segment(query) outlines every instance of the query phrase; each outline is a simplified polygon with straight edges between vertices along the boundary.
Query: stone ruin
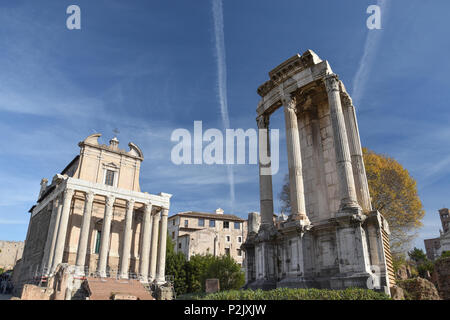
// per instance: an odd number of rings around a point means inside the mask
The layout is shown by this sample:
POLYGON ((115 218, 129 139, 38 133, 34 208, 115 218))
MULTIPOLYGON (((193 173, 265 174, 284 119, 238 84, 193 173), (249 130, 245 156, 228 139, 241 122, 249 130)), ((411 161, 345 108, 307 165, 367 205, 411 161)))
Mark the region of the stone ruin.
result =
POLYGON ((260 214, 249 213, 248 237, 243 247, 246 252, 247 288, 269 289, 279 287, 343 289, 349 287, 369 288, 389 293, 389 287, 395 283, 389 244, 389 230, 387 222, 379 212, 372 209, 357 123, 355 109, 343 83, 333 71, 327 61, 323 61, 313 51, 309 50, 302 55, 297 54, 269 72, 270 79, 258 88, 258 94, 262 97, 257 108, 257 122, 259 130, 260 214), (284 109, 289 172, 291 212, 287 220, 275 225, 274 217, 269 132, 269 120, 272 113, 280 107, 284 109), (270 157, 262 157, 263 152, 270 157))

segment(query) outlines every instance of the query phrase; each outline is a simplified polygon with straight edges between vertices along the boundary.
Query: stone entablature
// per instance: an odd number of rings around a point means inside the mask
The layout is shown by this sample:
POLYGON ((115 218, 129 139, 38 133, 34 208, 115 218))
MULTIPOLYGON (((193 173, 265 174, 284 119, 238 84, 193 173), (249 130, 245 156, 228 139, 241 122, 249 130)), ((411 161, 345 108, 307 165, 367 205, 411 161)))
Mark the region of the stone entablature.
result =
MULTIPOLYGON (((54 176, 50 185, 43 179, 38 201, 30 210, 31 215, 23 257, 20 268, 20 276, 17 281, 19 287, 34 277, 52 277, 60 263, 66 263, 75 267, 76 273, 75 278, 95 274, 101 277, 116 276, 126 279, 131 274, 137 275, 142 282, 153 282, 159 285, 165 283, 165 259, 168 215, 171 195, 166 193, 155 195, 138 191, 134 188, 122 188, 115 185, 109 185, 103 180, 97 182, 69 176, 68 172, 82 172, 89 162, 86 157, 73 160, 63 172, 54 176)), ((140 161, 144 158, 138 147, 130 143, 131 149, 127 157, 140 161)), ((108 152, 125 156, 118 148, 118 140, 113 138, 108 152)), ((98 138, 98 134, 89 137, 79 144, 84 148, 98 138)), ((121 167, 125 162, 120 162, 119 175, 126 176, 121 167)), ((111 160, 107 157, 99 157, 98 162, 111 160)), ((139 177, 137 170, 133 175, 133 180, 139 177)))
MULTIPOLYGON (((376 211, 372 210, 355 111, 352 101, 344 86, 327 62, 322 60, 310 49, 302 55, 297 54, 269 72, 270 79, 257 89, 261 98, 256 109, 258 129, 269 129, 270 115, 281 106, 284 110, 289 173, 291 213, 286 221, 274 225, 273 216, 273 199, 271 163, 262 163, 260 155, 260 225, 251 227, 252 231, 245 243, 248 287, 271 288, 276 286, 345 288, 351 286, 367 288, 375 284, 389 294, 389 274, 393 271, 390 265, 389 232, 386 220, 376 211)), ((259 148, 265 155, 270 154, 269 130, 259 130, 259 148)), ((258 220, 252 212, 252 225, 258 220)))

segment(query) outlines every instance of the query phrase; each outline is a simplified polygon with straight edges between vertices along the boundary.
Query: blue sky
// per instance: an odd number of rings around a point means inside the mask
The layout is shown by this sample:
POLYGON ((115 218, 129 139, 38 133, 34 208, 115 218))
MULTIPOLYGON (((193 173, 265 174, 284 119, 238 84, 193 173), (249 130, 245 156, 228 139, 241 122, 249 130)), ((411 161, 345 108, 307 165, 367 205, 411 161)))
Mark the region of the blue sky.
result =
MULTIPOLYGON (((223 13, 213 9, 213 0, 184 1, 168 0, 164 1, 74 0, 70 1, 0 0, 0 209, 0 239, 21 240, 25 238, 29 216, 27 212, 36 200, 41 178, 52 179, 79 151, 77 143, 94 132, 104 133, 101 142, 107 143, 116 127, 121 131, 118 136, 123 149, 130 140, 141 147, 145 157, 141 172, 141 189, 151 193, 167 192, 173 194, 171 213, 189 210, 212 211, 219 207, 244 217, 251 211, 259 211, 258 169, 256 165, 214 166, 175 166, 170 162, 171 134, 175 128, 193 129, 193 120, 202 120, 204 129, 228 126, 222 117, 226 109, 230 128, 256 128, 257 87, 268 79, 267 72, 292 55, 311 49, 328 61, 355 98, 362 144, 377 152, 389 154, 405 166, 416 180, 426 214, 415 245, 423 247, 423 238, 438 236, 440 226, 437 209, 450 205, 448 189, 450 182, 450 119, 449 60, 446 53, 450 51, 449 24, 450 1, 381 0, 301 1, 223 0, 223 13), (368 5, 382 4, 382 30, 367 30, 366 23, 368 5), (66 8, 73 3, 81 7, 82 29, 70 31, 66 27, 66 8), (234 202, 230 194, 230 171, 234 182, 234 202), (223 24, 217 24, 218 17, 223 19, 223 24)), ((283 114, 278 111, 271 121, 272 128, 280 128, 280 143, 281 169, 274 179, 274 197, 278 195, 287 169, 283 114)), ((276 212, 280 201, 275 200, 276 212)))

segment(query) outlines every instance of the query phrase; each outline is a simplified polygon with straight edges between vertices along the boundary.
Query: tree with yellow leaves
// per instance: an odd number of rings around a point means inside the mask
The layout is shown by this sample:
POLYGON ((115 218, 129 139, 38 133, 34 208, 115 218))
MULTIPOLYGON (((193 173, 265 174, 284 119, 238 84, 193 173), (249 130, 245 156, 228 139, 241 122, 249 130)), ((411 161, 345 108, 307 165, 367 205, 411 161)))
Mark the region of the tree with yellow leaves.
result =
MULTIPOLYGON (((422 226, 421 220, 424 215, 423 207, 417 191, 417 186, 416 182, 405 168, 393 158, 385 155, 378 154, 366 148, 363 148, 363 154, 367 178, 371 197, 372 207, 380 212, 388 221, 391 233, 390 237, 391 243, 391 251, 394 253, 404 253, 409 249, 408 246, 416 235, 416 230, 422 226)), ((290 213, 289 188, 289 179, 287 175, 279 197, 281 204, 281 209, 283 213, 290 213)))
POLYGON ((425 213, 417 191, 417 183, 403 166, 394 159, 385 155, 378 154, 366 148, 363 148, 363 154, 371 199, 373 208, 379 211, 387 220, 389 224, 391 233, 391 250, 394 252, 404 252, 408 249, 407 247, 415 236, 415 231, 422 226, 421 220, 425 213))

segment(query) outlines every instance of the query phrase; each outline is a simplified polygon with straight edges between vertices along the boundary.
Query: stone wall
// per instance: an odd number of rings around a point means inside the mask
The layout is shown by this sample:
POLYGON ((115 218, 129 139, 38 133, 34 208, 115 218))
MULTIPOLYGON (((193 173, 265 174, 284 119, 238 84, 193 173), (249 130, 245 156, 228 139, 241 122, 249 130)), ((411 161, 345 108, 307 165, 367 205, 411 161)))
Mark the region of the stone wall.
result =
POLYGON ((442 299, 446 300, 450 300, 450 257, 448 258, 440 259, 435 263, 433 275, 433 279, 437 288, 442 299))
POLYGON ((11 269, 15 266, 17 260, 21 259, 23 253, 24 245, 24 241, 6 241, 0 240, 0 267, 6 270, 11 269))

